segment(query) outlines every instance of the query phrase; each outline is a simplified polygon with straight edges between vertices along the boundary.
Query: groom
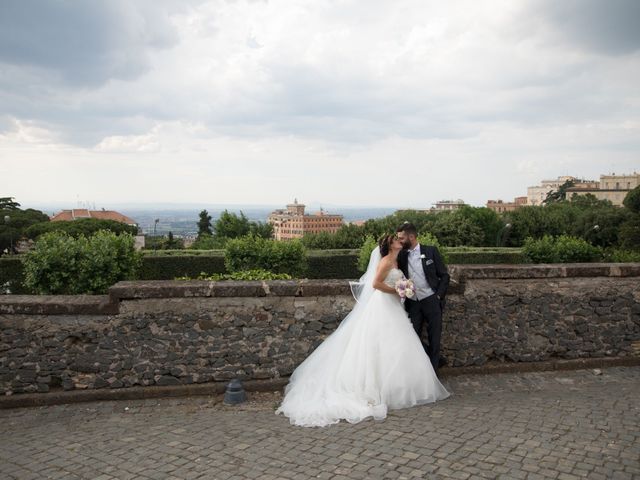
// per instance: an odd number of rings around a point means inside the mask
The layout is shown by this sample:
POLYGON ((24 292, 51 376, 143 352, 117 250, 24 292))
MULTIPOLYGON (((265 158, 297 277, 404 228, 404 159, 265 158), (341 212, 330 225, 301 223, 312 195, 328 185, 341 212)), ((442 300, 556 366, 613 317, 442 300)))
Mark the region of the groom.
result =
POLYGON ((406 222, 397 229, 398 239, 404 244, 404 249, 398 255, 398 266, 403 272, 405 276, 413 281, 416 289, 416 295, 414 299, 406 299, 404 305, 418 337, 422 340, 422 330, 425 323, 427 328, 428 345, 423 345, 435 371, 446 363, 445 358, 440 356, 440 343, 442 327, 442 313, 444 306, 446 293, 449 283, 449 274, 440 254, 435 246, 419 245, 417 237, 417 230, 413 224, 406 222))

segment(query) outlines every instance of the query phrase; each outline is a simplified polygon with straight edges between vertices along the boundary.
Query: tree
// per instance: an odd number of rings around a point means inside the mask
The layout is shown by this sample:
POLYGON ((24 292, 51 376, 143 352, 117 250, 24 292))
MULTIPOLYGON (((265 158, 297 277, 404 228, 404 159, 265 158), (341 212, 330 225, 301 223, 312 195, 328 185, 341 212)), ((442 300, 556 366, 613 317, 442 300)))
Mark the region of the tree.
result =
POLYGON ((541 238, 545 235, 557 236, 568 233, 575 220, 577 210, 571 207, 570 202, 553 203, 548 206, 525 206, 510 212, 506 212, 504 216, 505 221, 511 225, 510 231, 506 244, 509 246, 522 246, 526 238, 531 237, 535 239, 541 238))
POLYGON ((431 232, 423 231, 419 234, 432 233, 443 246, 476 246, 481 245, 484 237, 484 233, 481 228, 468 219, 459 211, 453 212, 444 212, 438 213, 436 222, 431 232))
POLYGON ((624 201, 623 199, 623 204, 627 209, 636 214, 640 214, 640 185, 633 189, 626 195, 624 201))
POLYGON ((413 224, 419 232, 428 231, 432 231, 438 215, 436 213, 414 210, 403 210, 394 213, 383 218, 373 219, 367 220, 362 228, 362 239, 366 236, 371 236, 374 238, 379 238, 386 234, 395 232, 397 228, 405 222, 409 222, 413 224))
POLYGON ((117 234, 128 233, 132 235, 136 235, 138 230, 137 226, 129 225, 117 221, 91 218, 84 218, 71 221, 64 221, 52 222, 48 221, 48 216, 46 221, 41 221, 30 226, 24 232, 27 237, 31 239, 35 239, 46 232, 59 231, 63 231, 74 237, 85 236, 90 236, 101 230, 107 230, 117 234))
POLYGON ((328 232, 321 232, 317 233, 308 233, 303 236, 302 241, 305 247, 309 249, 324 250, 335 249, 335 235, 328 232))
POLYGON ((620 246, 625 249, 636 250, 636 251, 640 250, 640 215, 637 215, 632 219, 624 223, 620 229, 620 246))
MULTIPOLYGON (((9 208, 0 209, 0 256, 6 250, 15 249, 17 242, 24 237, 28 237, 27 232, 29 228, 33 225, 41 223, 49 223, 49 217, 41 211, 32 209, 21 210, 13 205, 20 205, 15 202, 9 202, 5 201, 3 205, 9 208), (6 217, 9 217, 7 221, 6 217)), ((6 197, 0 200, 6 200, 6 197)))
POLYGON ((573 195, 570 200, 571 204, 577 207, 585 209, 596 208, 612 207, 613 205, 611 201, 607 200, 601 200, 591 193, 588 193, 584 195, 573 195))
POLYGON ((250 235, 268 239, 273 237, 273 227, 270 223, 256 222, 250 222, 249 227, 249 233, 250 235))
POLYGON ((610 247, 620 245, 620 235, 622 231, 622 226, 634 216, 628 209, 615 206, 607 201, 600 201, 596 199, 597 204, 592 201, 587 201, 582 205, 571 202, 577 213, 575 218, 569 226, 568 230, 571 235, 582 238, 594 245, 602 247, 610 247))
POLYGON ((179 238, 175 238, 172 232, 173 231, 169 231, 168 237, 164 245, 165 250, 166 249, 182 249, 184 248, 184 244, 183 240, 179 238))
POLYGON ((14 211, 19 209, 20 205, 20 204, 14 201, 14 197, 0 197, 0 210, 5 210, 14 211))
POLYGON ((237 238, 245 236, 250 233, 250 222, 242 211, 239 215, 224 210, 215 224, 214 228, 216 236, 224 238, 237 238))
POLYGON ((213 235, 211 220, 212 218, 208 213, 206 209, 201 211, 199 215, 198 228, 198 238, 203 235, 213 235))
POLYGON ((553 203, 566 200, 567 194, 567 189, 575 186, 575 182, 572 180, 567 180, 555 191, 553 190, 549 191, 543 203, 543 204, 547 205, 553 203))
POLYGON ((498 235, 504 227, 504 224, 499 215, 494 210, 484 207, 473 207, 465 205, 457 211, 459 215, 468 220, 483 231, 483 237, 479 246, 494 246, 498 237, 498 235))
MULTIPOLYGON (((334 235, 334 248, 343 249, 353 249, 360 248, 364 242, 366 237, 363 228, 352 224, 345 224, 340 227, 334 235)), ((395 227, 391 232, 395 232, 395 227)))

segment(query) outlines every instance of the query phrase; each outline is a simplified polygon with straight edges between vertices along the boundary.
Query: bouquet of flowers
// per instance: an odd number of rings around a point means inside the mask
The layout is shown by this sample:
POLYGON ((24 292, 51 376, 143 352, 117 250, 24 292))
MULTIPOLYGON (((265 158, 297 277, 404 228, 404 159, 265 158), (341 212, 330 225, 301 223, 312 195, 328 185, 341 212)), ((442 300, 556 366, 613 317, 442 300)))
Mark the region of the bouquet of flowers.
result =
POLYGON ((395 288, 397 292, 402 299, 414 297, 415 293, 415 288, 414 284, 412 280, 403 278, 398 280, 395 285, 395 288))

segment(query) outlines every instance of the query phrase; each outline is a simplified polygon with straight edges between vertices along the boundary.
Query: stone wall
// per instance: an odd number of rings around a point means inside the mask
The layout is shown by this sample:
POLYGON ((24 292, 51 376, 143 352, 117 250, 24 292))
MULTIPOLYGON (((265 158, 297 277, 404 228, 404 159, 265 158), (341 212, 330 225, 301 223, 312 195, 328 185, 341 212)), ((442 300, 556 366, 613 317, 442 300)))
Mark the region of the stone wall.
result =
MULTIPOLYGON (((124 388, 139 385, 175 385, 221 381, 236 377, 243 379, 274 379, 286 376, 333 330, 354 305, 346 280, 302 280, 296 281, 244 282, 172 281, 122 282, 111 288, 109 296, 0 296, 0 390, 6 394, 66 389, 124 388)), ((443 350, 453 367, 502 362, 532 362, 556 358, 560 359, 637 356, 640 345, 640 264, 586 264, 580 265, 492 266, 451 266, 453 282, 449 292, 444 321, 443 350)))

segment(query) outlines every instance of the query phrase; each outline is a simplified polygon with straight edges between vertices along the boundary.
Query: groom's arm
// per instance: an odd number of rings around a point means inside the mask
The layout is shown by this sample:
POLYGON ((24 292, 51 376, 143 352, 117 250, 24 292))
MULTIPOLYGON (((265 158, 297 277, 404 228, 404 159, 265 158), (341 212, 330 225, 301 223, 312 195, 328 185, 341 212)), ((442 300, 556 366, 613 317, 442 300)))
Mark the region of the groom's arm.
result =
POLYGON ((450 276, 447 268, 437 248, 434 245, 433 250, 434 262, 436 269, 436 273, 439 280, 438 287, 436 293, 441 300, 445 297, 449 284, 450 280, 450 276))

